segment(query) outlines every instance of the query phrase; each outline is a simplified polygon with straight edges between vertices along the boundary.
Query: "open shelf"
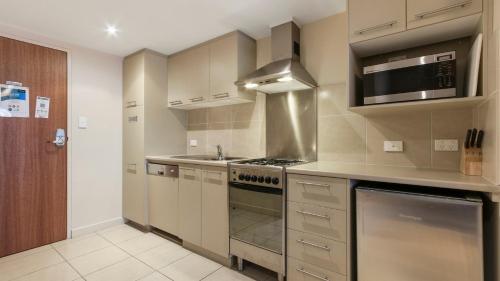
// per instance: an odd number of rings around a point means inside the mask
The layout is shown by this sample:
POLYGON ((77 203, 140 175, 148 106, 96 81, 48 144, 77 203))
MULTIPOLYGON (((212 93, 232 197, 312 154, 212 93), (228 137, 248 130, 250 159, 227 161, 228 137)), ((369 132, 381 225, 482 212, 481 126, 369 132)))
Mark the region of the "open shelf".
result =
POLYGON ((478 96, 474 97, 452 98, 446 99, 442 99, 418 101, 383 104, 349 107, 350 111, 366 116, 383 115, 399 113, 418 112, 441 110, 465 108, 471 108, 478 104, 487 98, 483 96, 478 96))

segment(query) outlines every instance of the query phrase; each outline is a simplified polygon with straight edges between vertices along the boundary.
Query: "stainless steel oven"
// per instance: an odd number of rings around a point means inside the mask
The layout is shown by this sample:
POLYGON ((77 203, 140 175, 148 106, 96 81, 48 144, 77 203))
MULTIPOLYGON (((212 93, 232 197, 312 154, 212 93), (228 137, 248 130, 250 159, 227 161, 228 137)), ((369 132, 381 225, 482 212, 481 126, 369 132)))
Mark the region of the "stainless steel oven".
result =
POLYGON ((377 65, 367 66, 363 68, 363 91, 364 105, 374 104, 431 99, 457 97, 456 82, 456 62, 455 51, 395 61, 377 65))

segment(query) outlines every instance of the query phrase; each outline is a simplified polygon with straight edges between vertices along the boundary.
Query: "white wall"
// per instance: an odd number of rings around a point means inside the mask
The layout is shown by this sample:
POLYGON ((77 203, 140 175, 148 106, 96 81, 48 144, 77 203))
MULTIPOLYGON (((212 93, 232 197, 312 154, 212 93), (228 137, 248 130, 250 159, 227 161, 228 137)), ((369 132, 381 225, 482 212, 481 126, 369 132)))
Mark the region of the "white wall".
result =
POLYGON ((69 52, 70 64, 69 73, 69 121, 68 134, 70 138, 68 155, 69 159, 69 181, 70 185, 69 202, 69 226, 75 236, 122 220, 122 71, 122 58, 53 40, 12 26, 0 25, 0 35, 32 43, 65 50, 69 52), (78 129, 78 116, 87 116, 89 125, 88 129, 78 129))

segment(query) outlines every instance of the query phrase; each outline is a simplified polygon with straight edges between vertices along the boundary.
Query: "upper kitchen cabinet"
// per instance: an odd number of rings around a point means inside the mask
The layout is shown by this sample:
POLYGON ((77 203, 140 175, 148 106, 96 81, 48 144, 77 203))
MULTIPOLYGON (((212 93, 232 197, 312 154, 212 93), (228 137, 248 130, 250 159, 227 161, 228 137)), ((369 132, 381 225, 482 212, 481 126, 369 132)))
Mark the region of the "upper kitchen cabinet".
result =
POLYGON ((406 29, 406 5, 405 1, 399 0, 350 0, 348 4, 349 26, 350 42, 357 42, 403 31, 406 29))
POLYGON ((255 92, 239 88, 233 84, 241 77, 256 69, 256 42, 251 38, 237 31, 222 36, 173 55, 169 57, 168 80, 169 106, 182 109, 191 109, 249 102, 255 101, 255 92))
POLYGON ((210 49, 208 45, 198 47, 189 49, 170 57, 168 61, 168 100, 169 106, 182 106, 205 102, 208 100, 208 96, 210 64, 210 49))
POLYGON ((478 13, 482 11, 482 0, 407 0, 407 28, 409 29, 436 23, 478 13))

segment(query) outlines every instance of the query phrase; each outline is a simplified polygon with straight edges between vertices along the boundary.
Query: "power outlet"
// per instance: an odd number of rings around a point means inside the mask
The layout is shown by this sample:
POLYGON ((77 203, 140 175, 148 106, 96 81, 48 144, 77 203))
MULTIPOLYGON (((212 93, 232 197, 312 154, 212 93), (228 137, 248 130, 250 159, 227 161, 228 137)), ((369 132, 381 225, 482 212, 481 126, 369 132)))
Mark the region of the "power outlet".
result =
POLYGON ((198 146, 198 142, 197 139, 190 139, 189 143, 190 147, 196 147, 198 146))
POLYGON ((403 141, 384 141, 384 151, 387 152, 403 152, 403 141))
POLYGON ((435 140, 434 149, 436 151, 443 151, 454 152, 458 151, 459 148, 458 141, 457 139, 437 139, 435 140))

